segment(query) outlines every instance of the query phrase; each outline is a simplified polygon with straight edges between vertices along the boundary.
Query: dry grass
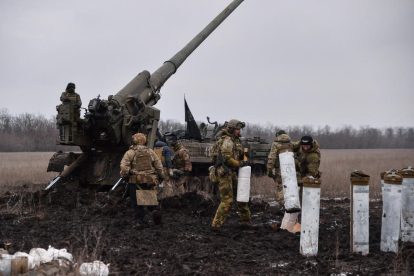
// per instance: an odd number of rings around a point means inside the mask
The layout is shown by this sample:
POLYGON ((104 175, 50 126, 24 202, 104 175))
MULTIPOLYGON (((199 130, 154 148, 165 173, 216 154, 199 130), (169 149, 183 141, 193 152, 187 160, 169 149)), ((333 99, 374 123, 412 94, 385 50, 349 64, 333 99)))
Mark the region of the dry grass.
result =
POLYGON ((0 152, 0 186, 9 186, 25 184, 44 184, 50 182, 57 173, 55 172, 46 172, 49 160, 54 153, 52 152, 20 152, 8 153, 0 152))
MULTIPOLYGON (((378 198, 381 192, 380 179, 380 172, 394 168, 400 169, 410 165, 414 166, 414 149, 375 149, 367 150, 322 150, 322 156, 321 169, 323 173, 322 178, 322 197, 349 197, 349 174, 355 170, 361 170, 371 176, 370 185, 370 194, 371 198, 378 198)), ((44 184, 50 182, 57 173, 46 173, 47 166, 50 158, 53 154, 52 152, 30 152, 28 153, 0 153, 0 186, 8 186, 24 184, 44 184)), ((267 198, 277 198, 276 186, 272 179, 265 176, 252 179, 252 195, 261 195, 267 198)))
POLYGON ((322 160, 321 164, 322 178, 322 197, 348 197, 350 184, 349 175, 353 170, 360 170, 369 175, 370 175, 370 198, 380 198, 381 192, 380 173, 394 168, 401 169, 410 165, 414 167, 414 149, 375 149, 353 150, 322 150, 322 160))
MULTIPOLYGON (((371 176, 370 181, 370 198, 377 198, 381 196, 381 192, 380 173, 393 168, 397 169, 401 169, 410 165, 414 167, 414 149, 371 149, 357 150, 352 149, 350 150, 321 150, 322 158, 320 170, 323 172, 322 177, 322 197, 349 197, 349 188, 350 184, 349 177, 350 173, 356 170, 361 170, 365 173, 371 176)), ((260 177, 252 180, 252 195, 261 195, 267 198, 276 198, 277 196, 275 183, 269 177, 260 177)))

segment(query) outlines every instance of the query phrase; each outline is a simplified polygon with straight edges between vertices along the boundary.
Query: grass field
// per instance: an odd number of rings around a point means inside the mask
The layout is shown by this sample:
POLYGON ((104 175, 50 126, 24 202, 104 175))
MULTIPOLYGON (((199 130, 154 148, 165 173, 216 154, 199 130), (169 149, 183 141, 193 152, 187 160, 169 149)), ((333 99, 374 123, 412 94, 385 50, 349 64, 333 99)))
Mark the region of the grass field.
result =
MULTIPOLYGON (((321 164, 322 178, 322 197, 345 197, 349 196, 349 174, 355 170, 361 170, 371 176, 370 185, 370 197, 377 198, 381 195, 380 176, 380 172, 394 168, 399 169, 410 165, 414 167, 414 149, 368 149, 366 150, 322 150, 322 160, 321 164)), ((49 160, 54 152, 31 152, 27 153, 0 153, 0 186, 9 186, 25 184, 45 184, 51 181, 57 173, 47 173, 46 171, 49 160)), ((263 177, 258 177, 252 180, 252 195, 264 195, 276 198, 276 188, 272 180, 265 176, 263 177)))

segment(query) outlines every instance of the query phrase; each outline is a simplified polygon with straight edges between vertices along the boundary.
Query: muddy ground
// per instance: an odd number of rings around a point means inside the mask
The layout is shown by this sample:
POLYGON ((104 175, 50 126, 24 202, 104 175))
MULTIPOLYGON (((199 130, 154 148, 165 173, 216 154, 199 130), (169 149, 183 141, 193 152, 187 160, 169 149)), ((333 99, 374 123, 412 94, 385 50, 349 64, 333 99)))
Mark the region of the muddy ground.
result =
POLYGON ((349 201, 321 201, 321 207, 319 241, 319 252, 317 257, 305 257, 299 254, 300 235, 270 229, 269 224, 281 221, 283 214, 278 207, 273 207, 264 202, 251 203, 252 221, 259 226, 255 229, 245 229, 241 228, 236 209, 232 208, 229 218, 220 232, 211 231, 210 226, 218 204, 217 199, 208 199, 194 192, 186 194, 182 197, 167 198, 162 201, 164 225, 156 226, 150 223, 150 227, 142 230, 132 230, 133 211, 128 200, 121 199, 121 191, 112 193, 108 198, 108 193, 76 188, 72 190, 64 189, 56 190, 48 194, 40 192, 0 193, 0 247, 6 246, 10 253, 20 251, 29 252, 32 247, 46 248, 50 245, 56 248, 66 248, 73 254, 78 262, 101 260, 106 263, 110 263, 110 275, 284 275, 298 274, 303 275, 328 274, 374 275, 389 273, 414 274, 414 244, 402 244, 399 254, 380 252, 381 214, 381 202, 370 202, 370 254, 366 257, 350 253, 349 232, 349 201))

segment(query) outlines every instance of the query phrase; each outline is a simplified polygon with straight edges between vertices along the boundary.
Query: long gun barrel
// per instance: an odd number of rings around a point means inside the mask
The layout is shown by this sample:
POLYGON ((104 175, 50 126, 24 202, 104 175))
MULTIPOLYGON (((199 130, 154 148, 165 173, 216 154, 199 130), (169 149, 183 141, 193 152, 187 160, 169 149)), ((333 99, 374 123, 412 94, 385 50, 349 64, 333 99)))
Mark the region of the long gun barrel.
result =
POLYGON ((210 34, 243 2, 243 0, 235 0, 227 7, 180 51, 167 61, 151 76, 148 71, 143 71, 126 85, 123 89, 118 92, 112 99, 120 105, 125 104, 128 96, 132 96, 139 95, 142 102, 149 106, 153 105, 160 99, 158 92, 167 80, 173 75, 186 59, 210 34))
POLYGON ((84 120, 78 120, 72 111, 75 107, 71 105, 61 105, 58 111, 58 127, 60 130, 60 144, 65 145, 69 144, 92 148, 106 149, 118 146, 122 148, 132 143, 132 136, 139 131, 147 135, 147 146, 152 148, 156 140, 158 129, 158 123, 160 119, 160 112, 157 108, 153 107, 161 97, 160 90, 164 84, 177 70, 191 53, 243 2, 243 0, 235 0, 229 5, 195 37, 183 48, 151 75, 148 71, 144 70, 134 78, 122 89, 117 94, 108 97, 108 100, 103 100, 98 97, 90 101, 88 105, 88 111, 85 115, 84 120))

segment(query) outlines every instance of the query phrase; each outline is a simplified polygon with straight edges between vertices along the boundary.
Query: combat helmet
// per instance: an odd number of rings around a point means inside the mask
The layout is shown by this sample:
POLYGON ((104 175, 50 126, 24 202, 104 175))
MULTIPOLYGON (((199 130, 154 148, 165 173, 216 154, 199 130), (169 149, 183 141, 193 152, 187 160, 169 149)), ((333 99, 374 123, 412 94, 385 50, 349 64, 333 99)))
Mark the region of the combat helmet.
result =
POLYGON ((243 129, 245 127, 245 123, 235 119, 230 120, 227 124, 227 131, 228 129, 229 133, 234 133, 232 132, 236 129, 243 129))
POLYGON ((276 132, 276 137, 277 137, 283 134, 288 134, 283 130, 278 130, 280 131, 276 132))
POLYGON ((66 88, 66 92, 67 91, 73 88, 74 89, 76 89, 76 85, 74 83, 70 82, 70 84, 69 82, 66 88))
POLYGON ((136 134, 132 136, 132 140, 134 144, 141 145, 145 145, 146 141, 147 141, 146 136, 145 134, 140 133, 136 133, 136 134))

